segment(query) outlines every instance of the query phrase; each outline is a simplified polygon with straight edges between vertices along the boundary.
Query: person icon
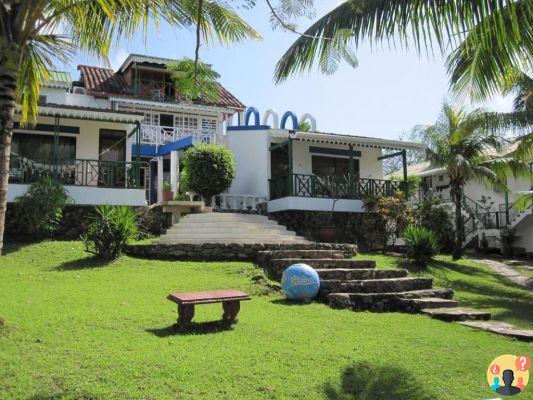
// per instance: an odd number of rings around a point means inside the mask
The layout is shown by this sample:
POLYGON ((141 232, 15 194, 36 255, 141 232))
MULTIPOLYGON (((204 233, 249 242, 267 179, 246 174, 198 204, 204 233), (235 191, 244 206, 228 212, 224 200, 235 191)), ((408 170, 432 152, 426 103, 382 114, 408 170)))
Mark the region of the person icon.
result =
POLYGON ((514 373, 512 370, 508 369, 503 371, 502 378, 503 378, 504 386, 502 386, 496 389, 496 393, 506 396, 511 396, 517 394, 521 392, 521 389, 518 387, 512 386, 512 384, 514 380, 514 373))
POLYGON ((523 382, 523 377, 518 377, 517 380, 518 382, 516 386, 522 391, 524 390, 525 386, 523 382))
POLYGON ((500 387, 499 381, 499 377, 494 377, 493 382, 492 386, 491 384, 491 388, 494 392, 495 391, 500 387))

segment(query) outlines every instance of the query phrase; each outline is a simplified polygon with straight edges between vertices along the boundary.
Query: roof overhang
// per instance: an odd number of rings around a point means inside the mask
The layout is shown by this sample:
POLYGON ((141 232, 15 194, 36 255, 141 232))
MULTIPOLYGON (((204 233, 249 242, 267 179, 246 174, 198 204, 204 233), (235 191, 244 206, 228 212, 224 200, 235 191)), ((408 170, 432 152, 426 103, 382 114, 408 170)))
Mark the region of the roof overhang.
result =
MULTIPOLYGON (((120 123, 131 124, 144 120, 144 115, 140 113, 132 113, 118 112, 113 110, 77 107, 68 106, 64 107, 60 105, 47 105, 45 106, 39 106, 38 113, 39 116, 58 116, 69 119, 76 119, 96 121, 103 121, 120 123)), ((22 110, 22 106, 17 105, 16 110, 19 114, 22 110)))
POLYGON ((385 139, 359 136, 328 133, 316 132, 310 132, 292 131, 284 129, 271 129, 269 132, 271 138, 290 138, 302 141, 330 144, 349 145, 353 145, 363 147, 378 148, 392 150, 405 150, 424 151, 427 147, 421 143, 385 139))
POLYGON ((197 104, 162 102, 153 101, 141 99, 136 99, 120 97, 110 97, 109 100, 113 103, 152 107, 172 111, 183 111, 185 110, 195 112, 207 112, 218 113, 233 114, 239 110, 228 107, 224 107, 210 106, 197 104))

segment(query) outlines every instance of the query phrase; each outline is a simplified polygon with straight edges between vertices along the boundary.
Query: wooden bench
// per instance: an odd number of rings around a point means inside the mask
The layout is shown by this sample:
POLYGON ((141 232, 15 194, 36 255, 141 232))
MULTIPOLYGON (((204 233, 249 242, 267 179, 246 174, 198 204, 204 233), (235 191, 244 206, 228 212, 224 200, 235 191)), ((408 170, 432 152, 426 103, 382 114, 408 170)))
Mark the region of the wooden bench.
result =
POLYGON ((224 313, 221 320, 225 323, 231 324, 237 322, 237 316, 240 309, 240 301, 251 300, 250 296, 240 291, 232 289, 226 290, 207 291, 197 292, 172 293, 167 296, 168 299, 178 304, 178 327, 184 327, 190 324, 194 316, 195 305, 200 304, 222 303, 224 313))

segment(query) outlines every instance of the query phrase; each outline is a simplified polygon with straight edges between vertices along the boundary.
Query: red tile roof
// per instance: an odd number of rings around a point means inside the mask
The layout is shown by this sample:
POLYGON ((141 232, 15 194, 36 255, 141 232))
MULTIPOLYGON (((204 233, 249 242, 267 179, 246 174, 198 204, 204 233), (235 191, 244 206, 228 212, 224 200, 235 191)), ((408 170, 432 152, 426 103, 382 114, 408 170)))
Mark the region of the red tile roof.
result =
MULTIPOLYGON (((114 95, 133 96, 134 94, 132 89, 127 83, 123 75, 115 72, 112 69, 92 66, 81 65, 77 67, 81 74, 80 79, 84 84, 85 88, 91 93, 98 95, 114 95)), ((201 104, 215 106, 230 107, 244 109, 246 106, 221 85, 219 91, 220 97, 215 101, 211 101, 207 100, 198 102, 201 104)))

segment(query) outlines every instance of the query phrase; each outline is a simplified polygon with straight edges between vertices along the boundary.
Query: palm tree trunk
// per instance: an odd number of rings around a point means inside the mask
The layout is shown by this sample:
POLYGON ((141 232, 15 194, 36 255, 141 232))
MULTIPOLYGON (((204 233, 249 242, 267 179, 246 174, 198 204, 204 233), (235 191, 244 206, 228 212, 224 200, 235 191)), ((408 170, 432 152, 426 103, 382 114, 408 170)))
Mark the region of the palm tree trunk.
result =
POLYGON ((8 60, 4 59, 0 59, 2 61, 0 64, 0 255, 2 253, 6 211, 7 207, 7 196, 9 172, 11 145, 13 130, 13 120, 15 108, 16 96, 17 73, 8 67, 8 60))
POLYGON ((455 244, 453 252, 453 259, 456 260, 462 258, 463 246, 463 231, 462 208, 462 195, 461 188, 453 188, 452 191, 454 199, 455 205, 455 223, 456 233, 455 244))

